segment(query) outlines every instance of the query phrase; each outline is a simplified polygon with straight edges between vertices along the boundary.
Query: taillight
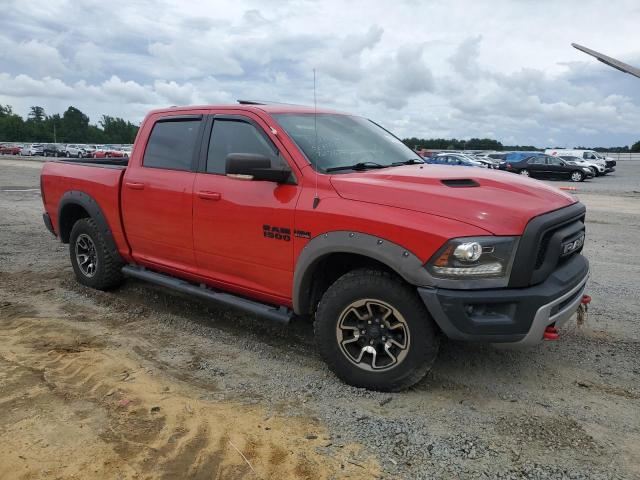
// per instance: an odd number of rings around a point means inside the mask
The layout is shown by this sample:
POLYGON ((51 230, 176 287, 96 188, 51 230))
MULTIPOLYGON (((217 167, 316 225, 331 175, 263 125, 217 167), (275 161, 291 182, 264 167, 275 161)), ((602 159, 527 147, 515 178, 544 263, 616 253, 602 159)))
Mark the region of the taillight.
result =
POLYGON ((512 167, 513 166, 509 163, 507 163, 506 167, 507 169, 511 169, 512 167))

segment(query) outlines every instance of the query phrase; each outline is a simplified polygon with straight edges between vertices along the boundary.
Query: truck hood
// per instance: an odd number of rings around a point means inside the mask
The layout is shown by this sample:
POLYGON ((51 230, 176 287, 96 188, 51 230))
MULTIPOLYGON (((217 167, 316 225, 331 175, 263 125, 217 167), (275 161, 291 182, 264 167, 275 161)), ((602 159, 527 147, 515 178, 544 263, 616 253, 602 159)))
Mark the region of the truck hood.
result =
POLYGON ((448 218, 476 226, 496 235, 520 235, 531 218, 576 203, 576 199, 570 195, 536 180, 509 173, 486 169, 469 167, 425 165, 410 165, 336 175, 331 175, 331 183, 339 195, 346 199, 401 208, 448 218))

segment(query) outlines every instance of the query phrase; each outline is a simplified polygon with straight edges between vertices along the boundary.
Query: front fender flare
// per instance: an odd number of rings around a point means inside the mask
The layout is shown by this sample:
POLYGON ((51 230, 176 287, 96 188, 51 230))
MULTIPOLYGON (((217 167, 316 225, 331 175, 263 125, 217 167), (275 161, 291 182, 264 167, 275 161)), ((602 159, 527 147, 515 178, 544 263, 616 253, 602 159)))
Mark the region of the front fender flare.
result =
POLYGON ((314 270, 317 263, 330 254, 339 253, 351 253, 371 258, 380 262, 394 271, 410 284, 417 286, 432 286, 433 282, 429 274, 423 266, 423 262, 414 254, 403 247, 397 244, 376 236, 363 233, 347 231, 333 231, 316 236, 304 247, 297 260, 294 272, 292 301, 294 312, 301 314, 310 311, 311 292, 314 270))

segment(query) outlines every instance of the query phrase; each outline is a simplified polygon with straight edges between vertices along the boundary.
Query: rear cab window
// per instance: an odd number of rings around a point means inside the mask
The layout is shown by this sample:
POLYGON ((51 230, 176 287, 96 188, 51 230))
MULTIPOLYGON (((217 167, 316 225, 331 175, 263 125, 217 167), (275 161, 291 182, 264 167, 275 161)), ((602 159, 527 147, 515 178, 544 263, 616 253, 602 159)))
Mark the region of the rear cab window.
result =
POLYGON ((174 119, 169 118, 158 120, 154 125, 148 140, 143 159, 142 167, 188 171, 192 170, 194 155, 197 146, 202 120, 197 118, 182 119, 178 118, 174 119))

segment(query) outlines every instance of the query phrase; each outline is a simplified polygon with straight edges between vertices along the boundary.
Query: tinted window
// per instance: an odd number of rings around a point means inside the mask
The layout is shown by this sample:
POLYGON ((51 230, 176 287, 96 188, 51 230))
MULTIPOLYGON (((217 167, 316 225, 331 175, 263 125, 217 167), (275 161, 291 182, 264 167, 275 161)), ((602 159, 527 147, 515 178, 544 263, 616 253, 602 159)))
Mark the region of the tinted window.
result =
POLYGON ((283 162, 278 156, 278 152, 271 142, 252 125, 243 121, 223 120, 215 120, 209 146, 207 162, 207 172, 212 173, 225 174, 226 157, 230 154, 237 153, 259 154, 270 158, 272 162, 272 166, 281 166, 283 162))
POLYGON ((547 157, 548 164, 553 165, 559 166, 560 165, 564 165, 564 163, 561 159, 554 157, 547 157))
POLYGON ((527 163, 531 165, 540 165, 545 163, 545 161, 544 157, 531 157, 528 161, 527 163))
POLYGON ((196 145, 198 132, 200 125, 200 120, 190 120, 188 121, 169 121, 159 122, 155 124, 152 131, 145 151, 143 163, 144 167, 149 167, 176 170, 191 170, 193 153, 196 145))

